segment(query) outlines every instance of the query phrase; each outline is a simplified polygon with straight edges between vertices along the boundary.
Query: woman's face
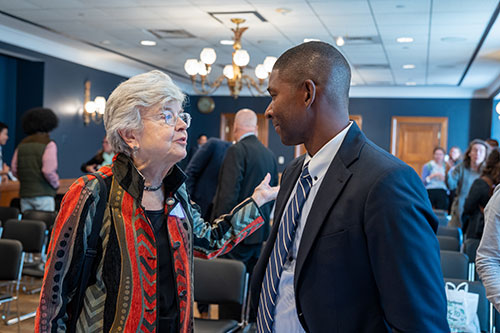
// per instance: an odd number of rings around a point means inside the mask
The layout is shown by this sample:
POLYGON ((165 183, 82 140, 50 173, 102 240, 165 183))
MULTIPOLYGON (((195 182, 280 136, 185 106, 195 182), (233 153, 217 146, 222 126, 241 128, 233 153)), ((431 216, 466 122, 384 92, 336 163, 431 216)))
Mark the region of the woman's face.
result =
POLYGON ((433 157, 434 161, 439 164, 443 163, 444 159, 444 155, 445 155, 443 151, 439 149, 435 151, 433 157))
POLYGON ((449 152, 450 159, 451 158, 453 161, 457 161, 459 159, 460 155, 460 150, 456 148, 452 148, 449 152))
POLYGON ((154 161, 158 161, 161 163, 175 164, 181 160, 186 156, 187 132, 187 124, 178 115, 184 111, 181 106, 181 102, 172 101, 162 105, 157 105, 144 110, 141 113, 144 129, 138 136, 139 152, 142 159, 154 161), (172 125, 166 124, 166 114, 169 110, 174 116, 175 120, 172 125))
POLYGON ((486 155, 486 148, 484 145, 480 144, 474 144, 471 149, 469 156, 471 158, 471 162, 476 165, 478 165, 482 163, 485 159, 486 155))

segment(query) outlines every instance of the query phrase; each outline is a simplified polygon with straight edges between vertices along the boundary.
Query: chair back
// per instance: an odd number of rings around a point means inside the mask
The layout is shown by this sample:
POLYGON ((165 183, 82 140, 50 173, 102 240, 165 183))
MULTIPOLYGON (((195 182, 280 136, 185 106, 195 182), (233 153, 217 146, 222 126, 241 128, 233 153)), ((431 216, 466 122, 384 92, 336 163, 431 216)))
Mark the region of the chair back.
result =
POLYGON ((450 218, 447 211, 446 210, 434 209, 433 210, 433 211, 437 218, 439 222, 439 226, 447 226, 450 219, 450 218))
POLYGON ((440 250, 453 251, 460 251, 460 244, 458 240, 456 238, 447 236, 437 236, 437 238, 439 242, 440 250))
POLYGON ((447 236, 456 238, 459 242, 460 246, 462 245, 463 240, 463 236, 462 229, 457 227, 447 226, 439 226, 437 232, 437 236, 447 236))
POLYGON ((489 317, 490 319, 490 309, 489 302, 486 297, 485 289, 483 285, 480 281, 476 281, 472 282, 461 279, 453 279, 445 278, 445 282, 451 282, 456 286, 463 282, 467 282, 469 286, 469 292, 478 294, 479 296, 478 306, 477 313, 479 321, 480 327, 481 332, 491 332, 490 322, 489 317))
POLYGON ((466 254, 454 251, 444 251, 440 251, 441 259, 441 266, 444 278, 459 279, 467 280, 469 276, 468 275, 468 264, 469 260, 466 254))
POLYGON ((194 299, 198 302, 214 304, 235 303, 241 305, 245 304, 247 288, 247 277, 245 265, 240 261, 228 259, 220 259, 206 260, 194 258, 194 299))
POLYGON ((20 221, 11 219, 4 224, 4 228, 2 236, 3 239, 12 239, 20 241, 23 247, 23 251, 27 253, 41 253, 44 245, 46 225, 43 221, 27 220, 22 220, 20 221))
POLYGON ((24 216, 21 218, 28 220, 36 220, 43 221, 46 225, 47 230, 51 229, 54 223, 57 216, 56 212, 52 211, 29 210, 28 210, 21 214, 24 216))
POLYGON ((11 219, 15 219, 18 220, 19 218, 19 214, 20 212, 18 208, 14 207, 0 207, 0 222, 1 220, 4 224, 7 220, 11 219))
POLYGON ((469 238, 464 241, 464 253, 469 257, 469 261, 471 262, 475 262, 477 249, 479 245, 480 241, 479 239, 475 239, 469 238))
POLYGON ((0 268, 0 280, 5 281, 12 281, 20 279, 20 274, 22 270, 23 256, 23 248, 21 242, 17 240, 5 239, 0 239, 0 268))

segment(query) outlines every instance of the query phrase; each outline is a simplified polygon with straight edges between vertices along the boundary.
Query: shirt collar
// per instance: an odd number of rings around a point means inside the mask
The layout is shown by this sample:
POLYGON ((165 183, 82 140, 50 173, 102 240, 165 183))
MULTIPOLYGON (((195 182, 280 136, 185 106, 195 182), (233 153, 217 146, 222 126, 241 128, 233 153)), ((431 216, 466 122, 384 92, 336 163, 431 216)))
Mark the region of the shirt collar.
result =
POLYGON ((252 135, 256 135, 255 134, 254 132, 249 132, 244 134, 239 138, 238 142, 247 137, 252 135))
POLYGON ((328 142, 312 157, 307 153, 304 161, 304 165, 309 162, 308 169, 313 181, 313 185, 319 181, 326 173, 330 164, 333 160, 337 153, 343 141, 346 136, 348 131, 352 124, 352 121, 350 121, 347 127, 339 133, 328 142))

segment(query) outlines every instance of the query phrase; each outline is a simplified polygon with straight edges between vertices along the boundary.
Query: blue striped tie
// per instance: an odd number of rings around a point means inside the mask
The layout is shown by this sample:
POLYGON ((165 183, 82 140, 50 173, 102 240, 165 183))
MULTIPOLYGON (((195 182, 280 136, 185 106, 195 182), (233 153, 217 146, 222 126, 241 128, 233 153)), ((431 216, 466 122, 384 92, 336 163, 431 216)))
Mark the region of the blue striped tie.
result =
POLYGON ((275 304, 277 297, 279 283, 284 264, 292 247, 295 234, 296 227, 299 220, 302 207, 308 195, 312 185, 312 180, 308 170, 308 162, 305 166, 299 179, 295 194, 288 206, 282 222, 279 226, 278 232, 275 243, 268 262, 261 289, 257 318, 257 328, 259 333, 268 332, 272 332, 275 304))

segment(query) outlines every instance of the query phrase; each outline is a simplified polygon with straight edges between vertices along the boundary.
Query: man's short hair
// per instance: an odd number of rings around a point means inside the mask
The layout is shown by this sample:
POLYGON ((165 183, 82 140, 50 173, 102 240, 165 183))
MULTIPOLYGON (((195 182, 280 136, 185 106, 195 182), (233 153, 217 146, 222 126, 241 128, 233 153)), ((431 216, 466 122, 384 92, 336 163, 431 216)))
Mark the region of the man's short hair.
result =
POLYGON ((8 129, 8 125, 2 122, 0 122, 0 131, 1 133, 4 129, 8 129))

